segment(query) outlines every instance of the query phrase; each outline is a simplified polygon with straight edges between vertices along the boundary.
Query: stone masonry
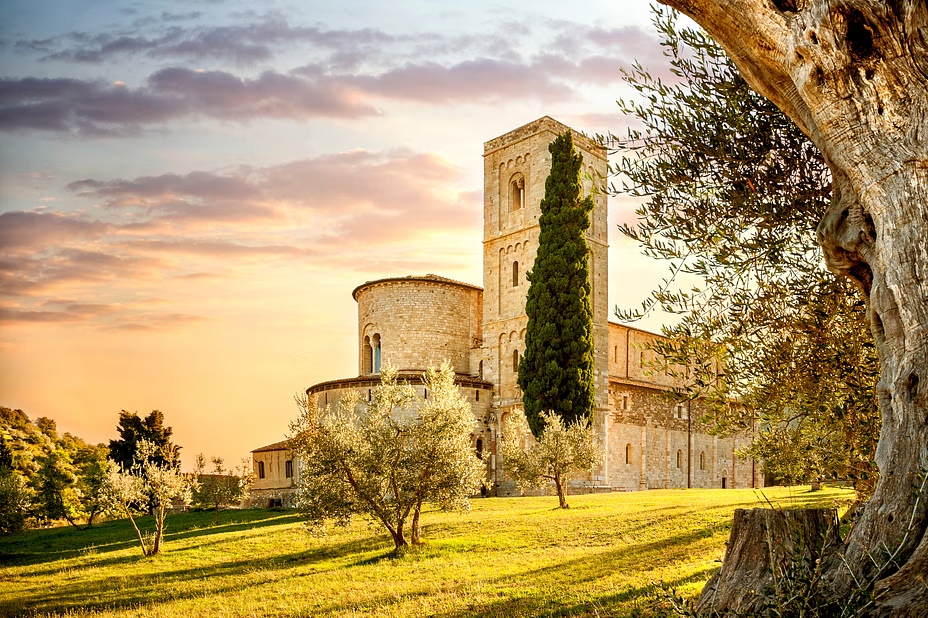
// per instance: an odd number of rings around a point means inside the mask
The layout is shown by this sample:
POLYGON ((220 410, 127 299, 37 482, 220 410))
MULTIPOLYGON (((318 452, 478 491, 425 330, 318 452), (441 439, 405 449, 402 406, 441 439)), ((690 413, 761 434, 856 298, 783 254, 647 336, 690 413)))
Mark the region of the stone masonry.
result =
MULTIPOLYGON (((359 285, 352 294, 358 304, 359 376, 319 383, 306 390, 321 405, 333 405, 350 389, 368 396, 379 383, 380 367, 387 361, 400 370, 400 377, 415 385, 420 396, 427 396, 420 377, 427 367, 450 361, 456 373, 456 382, 471 404, 474 415, 473 446, 487 461, 486 495, 519 495, 519 490, 505 475, 505 463, 497 452, 497 442, 505 432, 507 415, 523 404, 516 379, 527 323, 525 300, 529 285, 524 274, 531 271, 538 245, 540 208, 551 160, 547 145, 559 134, 571 129, 547 116, 484 143, 484 288, 434 275, 385 278, 359 285)), ((644 347, 660 335, 608 322, 607 197, 601 188, 607 175, 606 152, 599 144, 574 131, 574 146, 583 157, 584 190, 595 200, 588 233, 594 324, 596 408, 594 422, 606 451, 603 467, 575 483, 573 491, 620 491, 665 488, 708 487, 726 488, 762 486, 761 470, 752 460, 739 458, 735 450, 750 443, 751 434, 722 439, 707 433, 698 420, 703 413, 701 402, 675 405, 664 394, 674 384, 671 376, 650 371, 652 353, 644 347)), ((255 451, 255 464, 271 455, 255 451)))

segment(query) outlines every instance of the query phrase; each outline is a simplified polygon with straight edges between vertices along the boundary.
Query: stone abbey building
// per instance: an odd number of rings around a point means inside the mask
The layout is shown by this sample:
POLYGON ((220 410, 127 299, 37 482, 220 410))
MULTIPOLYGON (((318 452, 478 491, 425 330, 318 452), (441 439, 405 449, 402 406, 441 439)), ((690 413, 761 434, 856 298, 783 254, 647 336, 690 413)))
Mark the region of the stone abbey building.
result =
MULTIPOLYGON (((506 467, 497 447, 511 411, 523 405, 517 381, 518 362, 525 347, 527 280, 524 273, 531 271, 538 244, 540 207, 551 162, 548 144, 569 128, 547 116, 484 143, 484 204, 483 287, 432 275, 383 278, 360 285, 352 292, 358 306, 358 376, 315 384, 306 391, 322 405, 333 404, 348 388, 368 393, 379 384, 379 367, 387 361, 416 387, 420 396, 427 396, 419 378, 427 367, 449 360, 474 413, 473 448, 487 460, 487 492, 491 495, 518 495, 518 489, 506 475, 506 467)), ((665 488, 708 487, 726 488, 762 486, 761 467, 736 455, 736 449, 750 442, 750 434, 725 439, 707 434, 699 425, 699 402, 676 406, 660 394, 673 384, 670 376, 648 372, 651 353, 644 345, 660 336, 609 321, 606 194, 592 191, 592 179, 608 177, 606 151, 598 144, 574 131, 574 148, 583 155, 584 191, 592 193, 595 204, 588 233, 594 326, 596 409, 593 420, 605 449, 604 464, 573 488, 589 491, 620 491, 665 488)), ((258 494, 295 485, 296 477, 283 442, 254 451, 256 473, 264 472, 254 487, 258 494)))

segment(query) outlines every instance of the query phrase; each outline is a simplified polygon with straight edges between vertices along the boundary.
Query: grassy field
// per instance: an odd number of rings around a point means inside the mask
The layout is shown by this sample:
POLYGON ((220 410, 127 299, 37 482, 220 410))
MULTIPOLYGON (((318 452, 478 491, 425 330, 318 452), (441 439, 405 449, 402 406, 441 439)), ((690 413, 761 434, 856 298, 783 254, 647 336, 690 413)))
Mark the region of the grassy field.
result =
POLYGON ((425 545, 399 558, 392 557, 389 536, 361 521, 317 539, 306 534, 295 512, 273 510, 223 511, 218 527, 212 525, 213 513, 191 513, 169 517, 165 554, 144 559, 127 521, 108 522, 87 530, 60 528, 33 531, 0 540, 0 616, 131 616, 154 617, 247 616, 628 616, 648 606, 648 596, 660 581, 693 598, 720 564, 734 508, 768 506, 766 500, 782 508, 848 505, 852 493, 834 488, 812 493, 801 487, 755 490, 665 490, 570 497, 571 509, 558 510, 556 497, 476 500, 470 514, 430 512, 423 514, 425 545))

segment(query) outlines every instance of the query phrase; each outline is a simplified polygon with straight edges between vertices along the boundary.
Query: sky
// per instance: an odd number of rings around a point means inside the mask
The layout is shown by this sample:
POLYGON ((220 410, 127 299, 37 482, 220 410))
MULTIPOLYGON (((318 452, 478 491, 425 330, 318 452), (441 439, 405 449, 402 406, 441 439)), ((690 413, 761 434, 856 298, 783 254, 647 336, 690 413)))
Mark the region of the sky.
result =
MULTIPOLYGON (((298 411, 292 397, 314 383, 357 375, 357 311, 350 292, 365 280, 434 273, 482 286, 482 143, 547 114, 589 135, 625 132, 628 122, 619 113, 615 100, 632 96, 620 73, 636 60, 657 75, 668 76, 646 0, 501 2, 490 0, 449 3, 420 0, 281 1, 197 0, 3 0, 0 14, 0 405, 55 419, 59 428, 95 443, 115 438, 119 411, 163 411, 188 468, 198 452, 236 464, 254 449, 283 439, 298 411)), ((616 223, 634 220, 634 200, 615 196, 610 199, 610 305, 637 307, 666 272, 616 231, 616 223)), ((657 330, 664 318, 655 314, 636 326, 657 330)))

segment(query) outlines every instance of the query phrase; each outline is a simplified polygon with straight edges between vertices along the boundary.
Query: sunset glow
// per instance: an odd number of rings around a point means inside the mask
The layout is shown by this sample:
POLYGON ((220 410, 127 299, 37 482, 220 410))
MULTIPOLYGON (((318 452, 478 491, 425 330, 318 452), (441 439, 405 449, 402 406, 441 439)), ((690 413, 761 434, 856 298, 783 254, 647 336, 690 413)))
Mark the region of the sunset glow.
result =
MULTIPOLYGON (((587 134, 626 131, 614 100, 630 96, 619 72, 636 60, 669 79, 645 0, 587 2, 576 12, 570 3, 544 1, 528 3, 469 2, 450 9, 446 3, 171 1, 157 3, 11 0, 0 4, 1 55, 0 144, 0 404, 57 420, 59 429, 98 443, 115 437, 118 411, 163 410, 188 468, 198 452, 236 463, 253 449, 282 439, 297 411, 292 396, 313 383, 357 374, 355 287, 366 280, 430 272, 482 286, 482 143, 546 114, 587 134)), ((610 202, 610 304, 636 307, 665 272, 614 231, 616 223, 632 219, 635 202, 626 198, 610 202)), ((641 327, 658 329, 657 315, 641 327)))

